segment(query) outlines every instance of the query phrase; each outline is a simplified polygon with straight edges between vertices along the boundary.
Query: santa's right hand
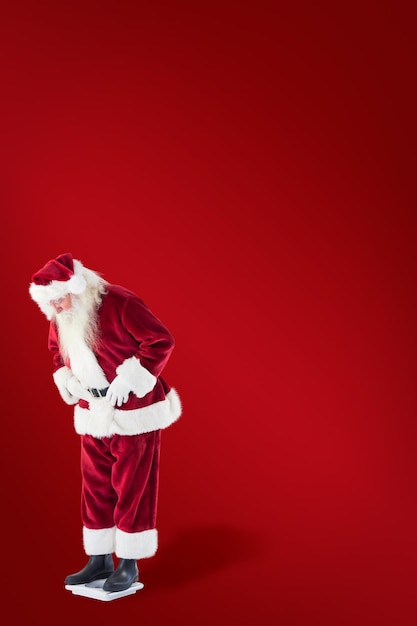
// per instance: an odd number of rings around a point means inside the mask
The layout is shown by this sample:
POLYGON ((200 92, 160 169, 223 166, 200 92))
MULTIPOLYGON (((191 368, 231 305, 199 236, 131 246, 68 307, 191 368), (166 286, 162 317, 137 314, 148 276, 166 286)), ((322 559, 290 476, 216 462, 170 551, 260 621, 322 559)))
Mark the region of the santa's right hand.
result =
POLYGON ((70 394, 76 398, 81 399, 88 401, 92 398, 86 388, 85 389, 77 378, 73 375, 68 381, 66 386, 70 394))

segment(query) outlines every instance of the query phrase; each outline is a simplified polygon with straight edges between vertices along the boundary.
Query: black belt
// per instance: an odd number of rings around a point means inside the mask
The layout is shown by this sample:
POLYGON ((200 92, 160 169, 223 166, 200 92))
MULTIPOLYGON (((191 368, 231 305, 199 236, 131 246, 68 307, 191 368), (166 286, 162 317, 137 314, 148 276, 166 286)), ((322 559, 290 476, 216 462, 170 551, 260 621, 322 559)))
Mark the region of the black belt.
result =
POLYGON ((108 389, 110 387, 108 387, 103 389, 89 388, 88 390, 93 396, 97 398, 101 397, 105 397, 108 389))

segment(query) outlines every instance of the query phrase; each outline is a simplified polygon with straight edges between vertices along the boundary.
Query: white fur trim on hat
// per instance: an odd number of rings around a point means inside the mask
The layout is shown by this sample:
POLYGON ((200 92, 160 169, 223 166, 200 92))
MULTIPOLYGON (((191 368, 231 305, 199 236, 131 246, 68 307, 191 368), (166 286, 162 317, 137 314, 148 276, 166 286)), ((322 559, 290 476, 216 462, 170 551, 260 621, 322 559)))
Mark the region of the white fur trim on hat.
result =
POLYGON ((81 262, 73 259, 74 269, 74 273, 69 280, 65 281, 53 280, 47 285, 39 285, 35 283, 31 283, 29 287, 29 292, 31 297, 38 305, 41 310, 49 320, 53 317, 53 309, 49 303, 54 300, 58 300, 68 294, 80 295, 86 289, 87 283, 83 275, 83 266, 81 262))

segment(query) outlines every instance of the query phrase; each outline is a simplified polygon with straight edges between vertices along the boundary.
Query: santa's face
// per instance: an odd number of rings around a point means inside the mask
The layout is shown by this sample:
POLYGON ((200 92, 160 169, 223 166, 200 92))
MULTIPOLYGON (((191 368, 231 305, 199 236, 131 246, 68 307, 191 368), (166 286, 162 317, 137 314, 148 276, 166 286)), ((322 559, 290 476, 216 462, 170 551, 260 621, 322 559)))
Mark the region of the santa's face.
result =
POLYGON ((64 296, 60 298, 55 300, 51 300, 49 303, 56 315, 64 311, 68 311, 72 309, 72 301, 71 294, 68 293, 64 296))

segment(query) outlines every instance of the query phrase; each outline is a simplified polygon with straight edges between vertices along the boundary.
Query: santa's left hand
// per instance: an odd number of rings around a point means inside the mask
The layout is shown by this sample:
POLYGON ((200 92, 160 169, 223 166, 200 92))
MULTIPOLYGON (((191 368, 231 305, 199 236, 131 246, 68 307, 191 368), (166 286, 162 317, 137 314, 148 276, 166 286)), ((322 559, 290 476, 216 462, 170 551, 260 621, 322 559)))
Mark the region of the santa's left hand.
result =
POLYGON ((117 375, 110 385, 106 395, 106 399, 114 406, 120 406, 128 400, 129 394, 131 390, 129 385, 118 375, 117 375))

